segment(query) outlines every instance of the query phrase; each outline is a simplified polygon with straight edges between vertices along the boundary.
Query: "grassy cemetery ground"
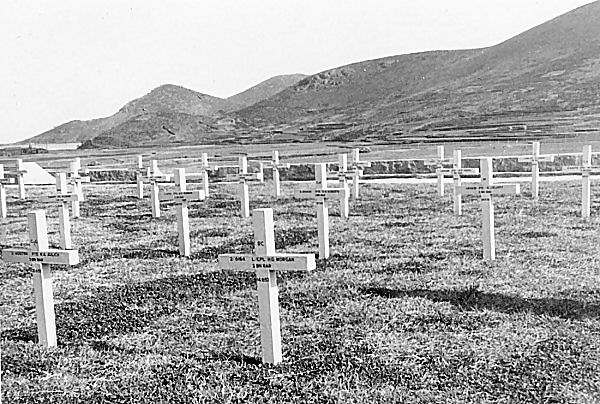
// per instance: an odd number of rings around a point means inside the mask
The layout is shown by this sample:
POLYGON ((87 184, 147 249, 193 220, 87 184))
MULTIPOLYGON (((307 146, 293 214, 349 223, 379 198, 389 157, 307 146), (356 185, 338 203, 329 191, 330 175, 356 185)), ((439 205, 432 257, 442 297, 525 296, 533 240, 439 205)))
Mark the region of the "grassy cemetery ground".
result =
MULTIPOLYGON (((174 208, 164 209, 161 219, 151 219, 149 200, 136 200, 134 187, 88 185, 81 218, 73 220, 73 240, 83 262, 71 269, 53 268, 59 348, 48 350, 34 344, 36 334, 30 269, 25 265, 0 263, 2 334, 2 400, 7 403, 66 402, 96 403, 281 402, 517 402, 598 402, 600 391, 600 187, 594 183, 592 219, 585 224, 580 218, 580 182, 543 183, 538 205, 532 205, 526 184, 522 197, 496 198, 497 261, 490 265, 482 261, 479 202, 467 200, 462 218, 452 215, 451 195, 439 199, 434 185, 368 185, 361 188, 361 201, 351 203, 349 221, 340 221, 336 203, 331 211, 331 259, 318 261, 317 270, 307 274, 284 274, 279 278, 284 364, 274 367, 261 364, 255 276, 251 273, 222 272, 215 266, 218 253, 251 252, 253 244, 251 219, 239 219, 239 204, 232 188, 221 183, 206 203, 190 204, 192 257, 178 257, 174 208)), ((283 183, 283 199, 273 202, 271 185, 250 185, 251 207, 273 207, 278 252, 317 252, 315 208, 312 202, 291 200, 291 184, 283 183)), ((10 200, 10 214, 2 226, 2 247, 27 245, 26 212, 43 206, 35 202, 10 200)), ((56 208, 48 209, 51 242, 58 244, 56 208)))

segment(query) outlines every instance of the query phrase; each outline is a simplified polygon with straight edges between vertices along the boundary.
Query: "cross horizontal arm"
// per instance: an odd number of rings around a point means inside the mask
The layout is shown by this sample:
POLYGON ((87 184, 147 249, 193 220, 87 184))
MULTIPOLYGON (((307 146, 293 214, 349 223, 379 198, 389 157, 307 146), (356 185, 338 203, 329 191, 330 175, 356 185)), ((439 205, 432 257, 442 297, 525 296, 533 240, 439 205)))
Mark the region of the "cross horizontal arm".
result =
POLYGON ((247 254, 224 254, 218 256, 218 263, 220 268, 229 270, 248 271, 252 271, 258 269, 265 269, 275 271, 310 271, 316 269, 315 254, 277 254, 269 256, 258 256, 247 254))
POLYGON ((342 199, 346 197, 347 193, 347 189, 341 188, 329 188, 327 189, 298 189, 294 190, 294 197, 301 199, 322 199, 326 200, 335 199, 342 199))
POLYGON ((76 193, 72 194, 65 194, 49 195, 42 197, 42 201, 46 203, 53 203, 53 202, 57 203, 83 201, 83 199, 80 194, 76 193))
POLYGON ((159 201, 173 201, 177 202, 186 201, 200 201, 205 199, 205 195, 203 191, 197 190, 191 191, 159 191, 159 201))
POLYGON ((495 195, 516 194, 520 194, 520 184, 496 184, 488 186, 476 185, 463 185, 456 187, 457 193, 463 195, 479 195, 488 194, 495 195))
POLYGON ((43 251, 33 251, 22 249, 9 248, 2 250, 2 260, 7 262, 26 263, 36 263, 60 265, 75 265, 79 263, 78 250, 61 250, 51 249, 43 251))

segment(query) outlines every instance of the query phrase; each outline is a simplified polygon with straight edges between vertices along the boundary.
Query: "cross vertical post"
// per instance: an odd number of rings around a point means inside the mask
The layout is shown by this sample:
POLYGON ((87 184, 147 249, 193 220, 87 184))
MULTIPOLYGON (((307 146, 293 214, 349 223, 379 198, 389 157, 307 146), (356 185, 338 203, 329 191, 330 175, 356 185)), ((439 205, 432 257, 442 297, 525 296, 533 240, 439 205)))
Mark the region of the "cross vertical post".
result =
MULTIPOLYGON (((70 225, 68 202, 66 201, 61 202, 58 211, 59 211, 60 247, 63 249, 71 249, 72 247, 70 225)), ((67 188, 66 173, 57 173, 56 180, 57 194, 62 195, 67 195, 67 188)))
MULTIPOLYGON (((281 338, 278 293, 278 289, 276 271, 267 269, 256 269, 259 310, 259 318, 261 333, 261 342, 263 361, 267 363, 277 364, 282 361, 281 338)), ((274 237, 273 214, 272 209, 257 209, 253 211, 253 223, 255 238, 255 254, 258 256, 270 256, 275 255, 275 242, 274 237)))
MULTIPOLYGON (((345 189, 349 189, 347 179, 348 171, 347 158, 347 154, 343 153, 338 155, 338 163, 339 167, 338 176, 338 181, 341 186, 345 189)), ((340 216, 345 219, 349 219, 349 196, 344 198, 340 199, 340 216)))
MULTIPOLYGON (((329 226, 328 203, 327 199, 317 199, 316 203, 317 213, 318 234, 319 254, 319 258, 328 258, 330 254, 329 247, 329 226)), ((325 163, 315 164, 315 173, 316 189, 327 189, 327 167, 325 163)))
MULTIPOLYGON (((79 174, 81 167, 80 157, 76 157, 70 164, 70 172, 72 183, 73 193, 81 196, 83 195, 81 179, 79 174)), ((72 210, 74 218, 80 218, 80 200, 78 199, 72 201, 72 210)))
MULTIPOLYGON (((191 252, 189 229, 189 221, 187 201, 184 199, 177 205, 177 223, 178 229, 179 251, 180 255, 185 256, 189 256, 191 252)), ((175 176, 175 182, 179 187, 179 191, 183 192, 187 191, 185 169, 183 168, 177 168, 175 176)))
MULTIPOLYGON (((440 196, 444 196, 444 173, 440 170, 439 169, 437 175, 438 191, 438 195, 440 196)), ((443 161, 444 159, 444 147, 445 146, 441 145, 437 147, 437 156, 438 160, 443 161)))
POLYGON ((592 155, 592 146, 590 145, 583 146, 582 161, 582 218, 587 221, 590 217, 591 209, 591 188, 590 177, 592 169, 591 163, 592 155))
POLYGON ((155 177, 158 176, 160 172, 158 168, 158 164, 157 160, 151 160, 151 197, 152 215, 154 218, 158 218, 161 216, 159 194, 159 188, 158 179, 155 177))
POLYGON ((370 167, 372 163, 360 161, 360 149, 356 147, 353 151, 353 155, 352 164, 353 172, 352 176, 353 180, 353 189, 352 196, 354 200, 357 200, 359 196, 359 190, 360 178, 363 174, 364 167, 370 167))
POLYGON ((208 172, 210 168, 209 166, 207 153, 202 153, 202 164, 201 168, 202 172, 202 177, 203 189, 205 197, 208 198, 209 196, 209 176, 208 172))
POLYGON ((4 173, 4 166, 0 163, 0 218, 7 218, 7 212, 6 193, 5 184, 10 183, 12 179, 5 178, 4 173))
POLYGON ((143 175, 144 174, 143 169, 143 159, 142 155, 138 155, 137 158, 137 169, 136 173, 137 189, 138 199, 143 199, 144 195, 143 188, 144 188, 143 175))
POLYGON ((26 171, 23 166, 23 160, 19 158, 19 159, 16 160, 16 169, 18 182, 19 198, 22 199, 26 199, 25 184, 25 180, 24 175, 26 171))
POLYGON ((534 140, 532 147, 532 160, 531 164, 532 174, 532 197, 536 202, 539 198, 539 164, 540 146, 540 142, 534 140))
POLYGON ((454 161, 453 166, 456 171, 453 175, 453 191, 454 213, 456 215, 462 215, 462 195, 458 192, 458 188, 461 184, 461 180, 460 171, 462 168, 462 151, 457 149, 453 151, 453 159, 454 161))
MULTIPOLYGON (((484 259, 489 260, 495 260, 495 237, 494 214, 494 208, 491 196, 491 192, 482 192, 481 195, 482 221, 482 230, 483 252, 484 259)), ((481 184, 484 188, 488 188, 492 185, 493 177, 493 170, 492 166, 493 160, 490 158, 485 158, 480 160, 481 178, 481 184)))
POLYGON ((239 193, 241 204, 241 217, 245 218, 249 217, 250 213, 249 206, 249 192, 248 185, 245 178, 241 177, 248 173, 247 168, 247 160, 246 156, 239 156, 239 170, 240 174, 239 193))
POLYGON ((289 168, 291 164, 285 163, 280 163, 278 151, 272 151, 272 159, 271 163, 275 192, 275 197, 278 198, 281 196, 280 175, 279 171, 283 168, 289 168))

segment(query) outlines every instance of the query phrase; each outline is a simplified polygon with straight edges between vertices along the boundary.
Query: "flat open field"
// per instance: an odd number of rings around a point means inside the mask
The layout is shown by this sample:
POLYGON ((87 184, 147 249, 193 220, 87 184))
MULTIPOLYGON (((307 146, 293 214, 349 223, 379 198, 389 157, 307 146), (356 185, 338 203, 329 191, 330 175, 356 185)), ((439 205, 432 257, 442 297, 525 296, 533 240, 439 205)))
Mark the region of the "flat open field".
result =
MULTIPOLYGON (((133 186, 87 186, 82 218, 73 220, 73 238, 82 262, 73 269, 54 268, 54 286, 59 347, 49 350, 37 346, 30 267, 0 262, 2 334, 2 398, 5 403, 65 402, 110 403, 387 402, 475 402, 592 403, 600 400, 600 186, 593 183, 592 219, 585 224, 580 218, 580 182, 543 183, 538 205, 531 202, 527 184, 521 196, 496 199, 497 261, 490 265, 482 261, 479 202, 471 199, 464 204, 464 217, 453 216, 450 196, 437 197, 435 185, 365 185, 359 202, 352 202, 349 221, 340 221, 336 204, 330 211, 332 258, 318 261, 317 270, 306 274, 286 274, 279 277, 284 364, 275 367, 261 364, 255 274, 219 271, 215 260, 219 253, 253 251, 252 219, 241 219, 233 187, 220 183, 209 201, 190 206, 192 257, 178 257, 174 208, 163 205, 163 218, 152 219, 148 200, 136 200, 133 186)), ((293 183, 283 183, 284 199, 273 200, 271 184, 251 185, 251 208, 273 207, 278 251, 317 252, 315 209, 311 202, 291 199, 293 183)), ((2 222, 1 247, 28 245, 25 212, 44 206, 31 200, 46 190, 32 188, 30 201, 9 200, 9 218, 2 222)), ((48 208, 51 243, 58 244, 56 208, 48 208)))

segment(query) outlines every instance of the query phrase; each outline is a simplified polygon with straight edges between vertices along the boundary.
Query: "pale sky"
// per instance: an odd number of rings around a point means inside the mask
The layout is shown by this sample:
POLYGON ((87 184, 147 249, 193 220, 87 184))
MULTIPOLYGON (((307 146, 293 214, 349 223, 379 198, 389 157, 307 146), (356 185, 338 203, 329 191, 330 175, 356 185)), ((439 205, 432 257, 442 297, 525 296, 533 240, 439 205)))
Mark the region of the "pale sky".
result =
POLYGON ((169 0, 0 0, 0 143, 22 140, 74 119, 84 120, 112 115, 127 102, 143 95, 162 84, 175 84, 218 97, 228 97, 275 75, 295 73, 313 74, 331 68, 364 60, 428 50, 476 48, 494 45, 568 11, 592 1, 588 0, 271 0, 169 0))

